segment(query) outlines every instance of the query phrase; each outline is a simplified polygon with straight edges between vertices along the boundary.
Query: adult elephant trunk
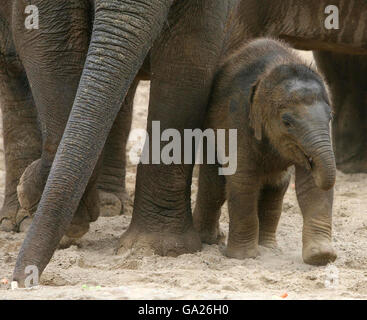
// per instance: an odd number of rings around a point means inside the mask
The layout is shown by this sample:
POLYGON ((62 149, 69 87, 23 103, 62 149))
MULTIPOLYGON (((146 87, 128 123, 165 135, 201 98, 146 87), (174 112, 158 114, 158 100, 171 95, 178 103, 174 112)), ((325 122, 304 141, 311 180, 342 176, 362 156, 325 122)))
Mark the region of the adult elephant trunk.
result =
POLYGON ((307 156, 308 156, 309 164, 315 184, 321 189, 325 190, 329 190, 334 186, 336 177, 336 167, 333 149, 331 144, 329 131, 323 130, 321 131, 314 132, 305 139, 303 146, 307 156))
POLYGON ((123 100, 132 82, 144 60, 155 39, 159 34, 166 19, 172 0, 95 0, 95 18, 89 50, 77 93, 63 137, 61 141, 46 184, 42 197, 30 228, 19 253, 12 278, 22 286, 26 277, 25 270, 27 266, 36 266, 40 275, 51 258, 61 239, 70 224, 105 142, 123 100))

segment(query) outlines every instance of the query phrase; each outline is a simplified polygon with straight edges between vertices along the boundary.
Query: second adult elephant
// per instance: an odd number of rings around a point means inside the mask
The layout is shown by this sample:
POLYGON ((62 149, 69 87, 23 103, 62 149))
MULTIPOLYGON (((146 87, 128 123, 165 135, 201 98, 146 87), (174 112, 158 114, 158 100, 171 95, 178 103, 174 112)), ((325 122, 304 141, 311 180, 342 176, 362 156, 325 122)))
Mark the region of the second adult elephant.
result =
POLYGON ((367 55, 358 55, 346 54, 329 51, 314 51, 314 56, 318 67, 323 73, 329 85, 334 107, 333 136, 335 150, 338 168, 346 173, 367 173, 367 83, 366 79, 367 71, 367 55))

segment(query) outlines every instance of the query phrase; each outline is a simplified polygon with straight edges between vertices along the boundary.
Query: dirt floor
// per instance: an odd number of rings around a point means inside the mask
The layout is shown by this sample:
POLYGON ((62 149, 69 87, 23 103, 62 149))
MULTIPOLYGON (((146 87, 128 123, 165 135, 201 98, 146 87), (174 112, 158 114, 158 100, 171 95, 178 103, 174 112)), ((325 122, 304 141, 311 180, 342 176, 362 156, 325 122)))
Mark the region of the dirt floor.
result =
MULTIPOLYGON (((128 227, 131 216, 131 207, 124 216, 112 217, 103 217, 91 225, 91 231, 79 241, 78 245, 56 252, 41 279, 41 286, 32 290, 24 289, 12 290, 3 285, 0 289, 0 299, 251 299, 367 299, 367 293, 367 174, 346 175, 338 172, 335 196, 333 232, 333 241, 338 253, 338 258, 335 263, 326 267, 315 267, 304 264, 301 257, 302 244, 301 239, 302 219, 296 199, 293 185, 291 185, 286 195, 278 233, 279 251, 261 248, 261 257, 243 261, 226 258, 223 254, 223 246, 211 245, 204 245, 201 252, 173 258, 156 256, 144 257, 135 252, 130 252, 124 256, 113 254, 121 234, 128 227)), ((11 278, 12 271, 24 234, 0 232, 0 278, 11 278)), ((142 82, 135 101, 134 128, 145 128, 149 90, 149 82, 142 82)), ((136 167, 130 164, 128 168, 127 187, 131 197, 134 192, 136 167)), ((0 177, 1 198, 4 191, 4 175, 3 152, 1 146, 0 177)), ((220 225, 227 234, 228 228, 227 209, 224 209, 220 225)), ((193 178, 193 206, 197 187, 197 178, 193 178)))

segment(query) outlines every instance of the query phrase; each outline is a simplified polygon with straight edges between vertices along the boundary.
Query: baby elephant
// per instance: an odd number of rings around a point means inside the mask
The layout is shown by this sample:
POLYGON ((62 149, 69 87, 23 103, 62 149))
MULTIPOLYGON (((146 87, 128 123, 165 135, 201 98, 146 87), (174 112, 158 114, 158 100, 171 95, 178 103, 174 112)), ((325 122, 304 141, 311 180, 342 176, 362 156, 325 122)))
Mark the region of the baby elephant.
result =
POLYGON ((331 243, 331 212, 336 171, 335 162, 330 136, 330 123, 332 116, 328 95, 321 76, 308 66, 283 43, 269 39, 258 39, 247 44, 224 61, 217 73, 206 121, 206 128, 221 129, 237 129, 237 171, 232 175, 218 175, 220 154, 227 154, 226 150, 217 150, 217 165, 203 164, 200 169, 198 197, 194 214, 194 224, 201 236, 202 241, 209 244, 216 243, 219 238, 219 221, 221 207, 227 199, 230 220, 228 242, 226 250, 226 256, 240 259, 256 257, 258 253, 258 244, 268 247, 276 247, 276 231, 282 208, 283 198, 289 184, 290 178, 289 167, 296 165, 296 186, 298 199, 304 219, 303 236, 303 258, 306 263, 316 265, 324 265, 337 259, 331 243))

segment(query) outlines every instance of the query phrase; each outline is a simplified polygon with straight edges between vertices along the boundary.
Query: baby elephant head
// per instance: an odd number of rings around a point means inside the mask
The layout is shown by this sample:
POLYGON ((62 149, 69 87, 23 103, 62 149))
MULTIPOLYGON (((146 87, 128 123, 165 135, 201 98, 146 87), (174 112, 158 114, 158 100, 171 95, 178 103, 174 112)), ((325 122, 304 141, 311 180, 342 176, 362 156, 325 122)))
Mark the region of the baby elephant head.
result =
POLYGON ((253 87, 251 102, 250 122, 255 131, 255 135, 259 140, 264 134, 282 158, 291 163, 303 166, 310 170, 317 186, 324 190, 328 190, 334 186, 336 173, 336 168, 330 133, 330 125, 332 117, 332 112, 326 90, 322 79, 316 72, 301 64, 285 64, 276 67, 271 71, 253 87))

